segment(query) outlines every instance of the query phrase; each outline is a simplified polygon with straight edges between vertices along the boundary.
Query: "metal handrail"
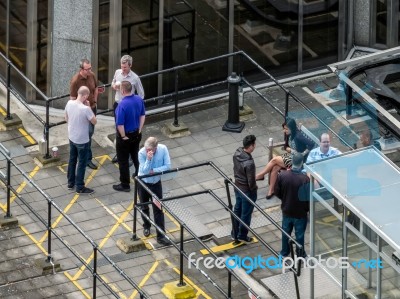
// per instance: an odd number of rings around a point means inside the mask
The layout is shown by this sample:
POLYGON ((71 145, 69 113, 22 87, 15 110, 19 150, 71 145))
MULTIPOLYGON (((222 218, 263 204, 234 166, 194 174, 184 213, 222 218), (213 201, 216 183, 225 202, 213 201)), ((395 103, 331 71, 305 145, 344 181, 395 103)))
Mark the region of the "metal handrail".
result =
MULTIPOLYGON (((145 175, 135 177, 135 181, 150 194, 153 199, 159 202, 163 210, 167 211, 179 224, 181 228, 181 237, 180 241, 181 247, 173 242, 170 243, 180 252, 180 283, 183 283, 183 268, 182 261, 183 257, 189 260, 187 253, 181 250, 183 247, 183 234, 182 230, 184 229, 198 242, 215 258, 218 258, 208 245, 203 242, 187 225, 178 218, 164 202, 202 194, 210 194, 216 200, 230 213, 232 220, 234 219, 239 222, 255 236, 265 248, 272 252, 277 257, 280 255, 254 231, 251 227, 247 225, 233 212, 228 185, 230 185, 237 191, 261 213, 266 218, 279 230, 287 236, 292 244, 296 245, 301 251, 304 248, 293 238, 282 229, 280 225, 267 214, 262 209, 257 203, 253 201, 235 185, 229 177, 212 162, 211 161, 181 167, 161 172, 145 175), (142 179, 150 177, 158 176, 204 166, 209 166, 219 173, 225 181, 229 206, 211 190, 205 190, 161 199, 147 187, 145 183, 142 179)), ((142 212, 141 207, 152 204, 151 202, 143 203, 138 203, 138 184, 135 184, 133 226, 132 239, 136 241, 137 237, 136 232, 137 212, 141 213, 153 226, 169 240, 172 241, 149 217, 142 212)), ((229 274, 228 292, 226 292, 220 287, 216 283, 207 273, 198 269, 202 274, 206 276, 219 291, 227 298, 231 298, 231 276, 233 276, 255 296, 259 298, 255 292, 231 269, 226 268, 229 274)), ((294 278, 297 283, 297 278, 300 274, 300 262, 296 269, 293 267, 289 269, 294 273, 294 278)), ((293 246, 290 246, 292 258, 294 255, 293 246)), ((296 291, 298 295, 298 285, 296 282, 296 291)), ((192 264, 197 268, 196 264, 192 264)))
POLYGON ((90 266, 65 240, 58 234, 52 226, 52 221, 51 208, 54 207, 79 233, 92 245, 96 260, 97 258, 97 251, 105 257, 105 258, 122 277, 131 284, 133 288, 137 290, 140 295, 140 298, 150 298, 130 277, 126 275, 124 271, 114 262, 109 257, 106 253, 101 250, 95 241, 91 238, 66 214, 63 211, 52 198, 35 183, 25 171, 23 171, 11 157, 10 152, 1 142, 0 145, 0 153, 7 159, 7 179, 0 175, 0 180, 7 186, 7 212, 6 217, 11 217, 11 203, 10 199, 12 191, 17 198, 38 218, 40 222, 47 226, 47 239, 48 245, 46 262, 52 263, 52 235, 56 236, 63 244, 86 268, 92 272, 94 278, 93 285, 93 298, 96 298, 96 278, 117 298, 121 297, 116 293, 101 276, 96 273, 95 268, 90 266), (47 221, 32 207, 30 203, 25 200, 11 184, 11 165, 17 169, 18 171, 30 185, 36 189, 48 202, 48 217, 47 221))

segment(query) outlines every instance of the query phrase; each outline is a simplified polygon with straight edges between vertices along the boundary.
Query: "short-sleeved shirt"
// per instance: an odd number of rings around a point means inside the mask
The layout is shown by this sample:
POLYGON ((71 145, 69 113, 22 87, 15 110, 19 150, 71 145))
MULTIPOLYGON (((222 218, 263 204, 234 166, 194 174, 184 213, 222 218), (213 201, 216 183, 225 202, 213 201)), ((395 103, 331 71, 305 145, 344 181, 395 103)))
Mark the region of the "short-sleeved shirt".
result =
POLYGON ((309 163, 323 159, 341 154, 342 152, 338 150, 339 149, 333 147, 329 147, 329 149, 327 153, 322 153, 319 146, 316 148, 310 151, 309 155, 308 155, 306 163, 308 164, 309 163))
POLYGON ((65 108, 65 113, 68 118, 68 136, 70 141, 77 144, 84 144, 89 142, 89 125, 90 121, 94 116, 94 115, 90 107, 85 105, 79 100, 69 100, 65 108))
MULTIPOLYGON (((118 81, 120 82, 125 81, 129 81, 132 85, 132 94, 135 94, 135 91, 143 100, 145 95, 144 90, 140 79, 138 75, 131 70, 127 75, 124 75, 121 69, 119 69, 115 72, 112 84, 114 84, 118 81)), ((115 101, 119 104, 123 97, 121 94, 119 90, 117 90, 115 96, 115 101)))
POLYGON ((85 86, 89 88, 90 94, 88 98, 91 107, 95 107, 97 105, 94 101, 94 97, 95 89, 97 88, 98 84, 97 85, 97 80, 93 72, 88 72, 87 78, 84 78, 79 72, 73 76, 70 82, 70 96, 76 98, 77 98, 78 94, 78 91, 81 86, 85 86))
POLYGON ((145 109, 144 102, 142 98, 136 95, 131 95, 129 96, 125 96, 118 105, 116 109, 116 126, 123 125, 126 133, 132 132, 139 129, 140 123, 140 117, 145 115, 145 109))

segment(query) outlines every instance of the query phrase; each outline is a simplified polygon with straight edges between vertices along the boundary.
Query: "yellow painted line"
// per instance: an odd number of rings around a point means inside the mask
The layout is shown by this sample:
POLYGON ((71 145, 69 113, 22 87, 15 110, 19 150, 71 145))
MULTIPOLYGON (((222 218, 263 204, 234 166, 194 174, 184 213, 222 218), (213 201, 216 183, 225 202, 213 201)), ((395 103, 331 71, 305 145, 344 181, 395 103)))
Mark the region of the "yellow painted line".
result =
MULTIPOLYGON (((27 183, 26 181, 23 181, 19 186, 16 191, 17 195, 18 194, 23 191, 24 188, 26 187, 27 183)), ((28 174, 30 178, 33 178, 40 169, 40 167, 39 166, 35 166, 35 168, 28 174)), ((15 200, 16 196, 14 193, 13 195, 10 199, 11 204, 14 200, 15 200)))
MULTIPOLYGON (((68 205, 64 208, 63 212, 66 214, 69 210, 74 204, 78 199, 80 195, 76 193, 68 205)), ((97 172, 99 171, 100 167, 97 169, 92 171, 88 177, 85 185, 87 186, 91 181, 97 172)), ((52 225, 53 230, 54 229, 64 217, 62 214, 60 214, 52 225)), ((105 164, 104 163, 106 159, 106 156, 101 156, 102 159, 100 160, 99 165, 105 164)), ((43 236, 40 240, 39 242, 42 243, 47 237, 47 231, 46 231, 43 236)))
POLYGON ((320 224, 326 226, 334 227, 338 227, 338 225, 333 224, 321 221, 316 221, 317 224, 320 224))
MULTIPOLYGON (((339 220, 336 216, 332 215, 331 216, 327 216, 322 218, 323 221, 328 223, 331 222, 335 221, 339 221, 339 220)), ((342 215, 342 213, 339 214, 342 215)))
MULTIPOLYGON (((218 253, 216 252, 224 251, 242 246, 246 244, 247 243, 241 242, 237 244, 234 244, 234 241, 228 243, 216 246, 210 248, 213 253, 218 253)), ((207 249, 203 249, 199 251, 204 255, 208 255, 210 253, 207 249)), ((258 240, 254 238, 254 241, 248 244, 250 244, 258 242, 258 240)))
POLYGON ((0 107, 0 113, 4 116, 8 115, 7 114, 5 110, 0 107))
MULTIPOLYGON (((185 275, 183 275, 183 277, 185 281, 186 282, 197 290, 198 294, 199 293, 207 299, 212 299, 212 297, 211 297, 205 293, 202 289, 195 284, 185 275)), ((165 259, 164 261, 169 267, 173 268, 173 269, 176 273, 180 274, 180 270, 172 265, 172 263, 165 259)))
POLYGON ((20 225, 21 230, 37 245, 39 249, 41 249, 44 254, 47 255, 48 255, 47 250, 45 250, 41 244, 30 234, 24 226, 20 225))
POLYGON ((69 273, 65 272, 64 273, 64 274, 78 289, 86 298, 91 299, 91 297, 81 286, 77 281, 73 279, 69 273))
POLYGON ((107 285, 109 285, 112 290, 119 295, 120 298, 125 299, 127 298, 114 284, 110 283, 109 282, 107 278, 103 275, 100 275, 101 277, 107 285))
MULTIPOLYGON (((139 284, 138 286, 141 288, 142 288, 150 277, 154 272, 158 266, 159 264, 159 262, 157 260, 152 266, 148 272, 139 284)), ((129 299, 133 299, 138 293, 138 292, 136 289, 129 298, 129 299)))
POLYGON ((64 165, 58 166, 58 168, 62 173, 67 174, 67 172, 68 171, 64 170, 65 165, 67 165, 69 164, 64 164, 64 165))
POLYGON ((19 131, 28 141, 29 142, 32 144, 35 144, 36 143, 34 139, 22 128, 17 129, 19 130, 19 131))
MULTIPOLYGON (((129 214, 130 212, 133 208, 133 201, 126 210, 118 220, 116 224, 115 224, 107 234, 106 236, 101 242, 98 247, 101 248, 102 248, 115 231, 129 214)), ((85 268, 85 266, 81 266, 80 270, 74 275, 74 279, 76 279, 81 275, 85 268)), ((88 259, 86 261, 87 264, 89 264, 93 258, 94 256, 93 252, 88 259)))
MULTIPOLYGON (((12 53, 14 52, 9 51, 9 55, 15 63, 16 64, 20 67, 18 68, 22 68, 23 64, 23 63, 17 56, 12 53)), ((6 52, 6 48, 4 44, 0 42, 0 48, 5 52, 6 52)))
MULTIPOLYGON (((97 198, 94 199, 109 213, 112 217, 118 221, 118 216, 105 205, 97 198)), ((124 222, 123 221, 122 226, 124 226, 127 231, 132 232, 132 228, 131 228, 124 222)))

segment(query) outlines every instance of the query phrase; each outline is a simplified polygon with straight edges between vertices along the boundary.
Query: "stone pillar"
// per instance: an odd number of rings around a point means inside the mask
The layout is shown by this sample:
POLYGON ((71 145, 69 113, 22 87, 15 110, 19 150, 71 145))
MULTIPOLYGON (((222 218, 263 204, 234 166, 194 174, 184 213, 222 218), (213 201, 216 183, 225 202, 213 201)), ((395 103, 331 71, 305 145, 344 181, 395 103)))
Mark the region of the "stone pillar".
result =
MULTIPOLYGON (((49 25, 50 31, 48 51, 48 89, 47 93, 50 97, 69 94, 69 84, 71 77, 78 71, 80 59, 86 58, 92 61, 93 29, 93 2, 97 2, 90 0, 53 0, 49 2, 49 25)), ((54 107, 63 108, 68 100, 68 98, 54 102, 54 107)))
POLYGON ((355 45, 360 46, 365 46, 367 47, 371 45, 371 39, 370 31, 373 25, 371 22, 371 12, 372 6, 369 0, 354 0, 354 41, 355 45))

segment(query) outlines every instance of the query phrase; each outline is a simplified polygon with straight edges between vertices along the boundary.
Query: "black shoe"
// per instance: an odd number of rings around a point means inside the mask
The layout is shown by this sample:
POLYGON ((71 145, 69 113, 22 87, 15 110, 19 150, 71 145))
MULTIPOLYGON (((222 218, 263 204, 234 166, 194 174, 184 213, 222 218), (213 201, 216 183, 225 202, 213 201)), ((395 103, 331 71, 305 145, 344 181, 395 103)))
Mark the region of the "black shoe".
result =
POLYGON ((118 163, 118 160, 116 155, 115 155, 112 160, 111 162, 114 163, 118 163))
POLYGON ((244 243, 249 243, 254 242, 255 239, 252 237, 247 237, 243 239, 241 238, 238 239, 238 240, 244 243))
POLYGON ((273 193, 271 195, 267 195, 266 198, 268 200, 272 198, 272 197, 276 195, 273 193))
POLYGON ((94 170, 98 169, 98 165, 97 167, 92 161, 90 161, 87 163, 87 167, 88 167, 94 170))
POLYGON ((74 184, 68 184, 67 189, 69 190, 73 190, 75 186, 74 184))
POLYGON ((145 237, 149 237, 150 235, 150 228, 144 228, 143 233, 145 237))
POLYGON ((130 192, 131 188, 130 190, 130 187, 125 187, 121 185, 123 184, 119 184, 117 185, 113 185, 113 189, 117 191, 128 192, 130 192))
POLYGON ((164 246, 168 246, 172 244, 171 243, 167 238, 163 237, 161 238, 157 238, 157 243, 164 246))
POLYGON ((84 194, 89 195, 94 193, 94 190, 89 188, 84 187, 81 189, 76 191, 77 194, 84 194))

